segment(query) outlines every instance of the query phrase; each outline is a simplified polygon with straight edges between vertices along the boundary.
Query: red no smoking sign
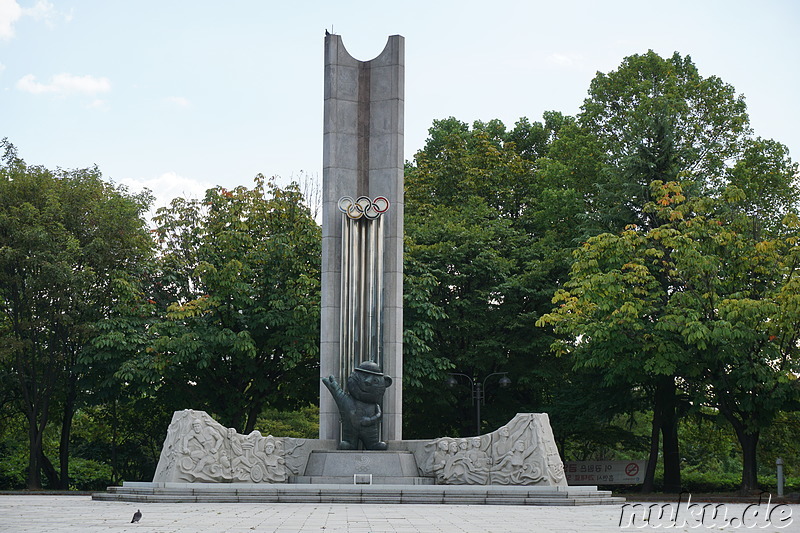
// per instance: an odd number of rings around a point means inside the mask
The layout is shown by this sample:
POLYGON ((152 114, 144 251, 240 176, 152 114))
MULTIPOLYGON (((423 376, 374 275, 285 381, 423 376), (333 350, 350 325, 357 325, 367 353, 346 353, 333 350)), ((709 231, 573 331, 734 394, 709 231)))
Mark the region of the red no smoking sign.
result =
POLYGON ((639 471, 639 467, 637 463, 632 462, 625 466, 625 474, 632 477, 637 475, 639 471))

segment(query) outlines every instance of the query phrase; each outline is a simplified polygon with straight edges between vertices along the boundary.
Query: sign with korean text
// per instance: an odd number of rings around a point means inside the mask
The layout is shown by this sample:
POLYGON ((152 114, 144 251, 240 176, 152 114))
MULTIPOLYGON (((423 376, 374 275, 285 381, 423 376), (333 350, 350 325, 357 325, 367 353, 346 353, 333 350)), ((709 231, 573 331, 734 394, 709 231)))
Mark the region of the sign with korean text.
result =
POLYGON ((568 461, 563 464, 568 485, 599 485, 622 484, 643 484, 646 465, 646 461, 568 461))

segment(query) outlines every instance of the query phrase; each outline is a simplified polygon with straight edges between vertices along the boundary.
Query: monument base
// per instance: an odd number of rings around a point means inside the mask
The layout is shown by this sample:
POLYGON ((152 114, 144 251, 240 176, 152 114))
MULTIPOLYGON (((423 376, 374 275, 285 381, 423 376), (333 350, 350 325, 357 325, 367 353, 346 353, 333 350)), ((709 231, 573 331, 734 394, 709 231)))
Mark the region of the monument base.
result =
POLYGON ((265 436, 256 431, 248 435, 241 435, 218 424, 203 411, 176 411, 168 433, 153 483, 124 483, 122 487, 109 487, 108 492, 92 494, 95 500, 145 502, 258 502, 459 504, 516 505, 590 505, 623 503, 624 499, 593 487, 568 487, 563 468, 546 414, 522 413, 491 434, 467 438, 444 437, 428 441, 389 441, 387 451, 335 451, 336 441, 265 436))
POLYGON ((434 485, 347 485, 268 483, 185 483, 126 482, 120 487, 109 487, 107 492, 93 494, 92 499, 96 501, 108 501, 146 503, 300 503, 367 504, 379 505, 396 504, 567 506, 591 505, 618 505, 625 502, 625 498, 613 496, 610 491, 601 491, 592 486, 562 487, 475 485, 454 486, 434 485))
POLYGON ((408 451, 352 451, 330 450, 314 450, 309 455, 303 476, 289 476, 289 483, 304 484, 349 484, 434 485, 435 478, 420 476, 414 454, 408 451))
POLYGON ((335 450, 337 441, 265 436, 256 430, 245 436, 222 426, 203 411, 184 410, 175 412, 166 437, 153 482, 182 483, 233 483, 394 484, 567 486, 564 470, 546 414, 519 413, 506 425, 489 434, 465 438, 442 437, 434 440, 407 441, 387 441, 387 451, 335 450))

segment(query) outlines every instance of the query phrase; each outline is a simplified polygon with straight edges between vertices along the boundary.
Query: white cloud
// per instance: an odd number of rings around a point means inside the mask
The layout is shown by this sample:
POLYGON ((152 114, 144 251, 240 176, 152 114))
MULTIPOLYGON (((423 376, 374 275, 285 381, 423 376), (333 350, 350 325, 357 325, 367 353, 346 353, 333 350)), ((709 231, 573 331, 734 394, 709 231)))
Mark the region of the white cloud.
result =
POLYGON ((22 8, 16 0, 0 0, 0 40, 8 40, 14 37, 15 33, 14 26, 19 19, 24 16, 43 22, 49 27, 53 27, 58 22, 62 20, 68 22, 72 20, 72 14, 64 13, 57 10, 54 4, 46 0, 38 0, 32 7, 22 8))
POLYGON ((37 81, 35 75, 29 74, 21 78, 17 83, 17 89, 34 94, 55 94, 62 95, 66 94, 79 93, 92 95, 110 91, 111 87, 111 83, 107 78, 101 77, 96 77, 89 75, 79 76, 66 73, 61 73, 52 77, 49 83, 41 83, 37 81))
POLYGON ((574 54, 551 53, 547 58, 548 63, 561 67, 579 67, 583 62, 582 56, 574 54))
POLYGON ((44 21, 51 24, 59 15, 54 5, 46 0, 38 0, 33 7, 23 9, 24 15, 29 16, 38 21, 44 21))
POLYGON ((86 106, 87 108, 102 111, 106 111, 110 110, 110 105, 107 100, 99 99, 95 99, 86 106))
POLYGON ((14 35, 14 25, 18 19, 22 16, 23 10, 15 0, 0 0, 0 40, 6 40, 11 39, 14 35))
POLYGON ((187 108, 191 106, 191 102, 186 98, 182 97, 175 96, 164 99, 169 103, 177 107, 182 108, 187 108))
POLYGON ((145 188, 151 190, 155 198, 151 211, 151 217, 159 207, 167 207, 174 198, 181 197, 192 199, 202 199, 207 189, 214 187, 212 184, 181 176, 172 170, 164 173, 157 177, 148 179, 124 178, 116 181, 126 186, 133 192, 138 192, 145 188))

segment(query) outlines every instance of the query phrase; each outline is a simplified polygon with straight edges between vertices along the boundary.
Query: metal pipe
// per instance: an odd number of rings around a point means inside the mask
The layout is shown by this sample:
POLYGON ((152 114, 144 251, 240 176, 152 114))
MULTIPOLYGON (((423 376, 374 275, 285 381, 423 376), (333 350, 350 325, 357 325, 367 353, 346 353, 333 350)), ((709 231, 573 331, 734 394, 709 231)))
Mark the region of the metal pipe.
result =
POLYGON ((361 322, 360 318, 361 310, 361 281, 363 274, 363 259, 362 230, 360 221, 356 220, 354 223, 354 240, 353 247, 354 251, 353 262, 353 307, 352 311, 353 331, 353 356, 351 363, 360 359, 361 341, 361 322))
POLYGON ((383 369, 383 321, 384 317, 383 308, 384 295, 383 291, 384 285, 384 245, 383 222, 383 215, 376 220, 376 252, 377 256, 376 275, 376 310, 375 333, 377 346, 376 347, 376 361, 383 369))
POLYGON ((359 338, 360 344, 358 352, 358 359, 355 363, 359 363, 368 359, 366 351, 368 347, 367 316, 368 311, 367 294, 367 280, 369 273, 367 238, 369 223, 368 219, 362 218, 363 221, 361 231, 360 249, 361 257, 361 271, 359 293, 359 338))
POLYGON ((348 219, 346 215, 342 217, 341 239, 340 290, 339 321, 339 351, 338 369, 339 375, 337 379, 342 380, 341 373, 343 369, 342 363, 346 356, 346 318, 347 308, 346 304, 347 296, 347 271, 348 267, 347 250, 348 219))
POLYGON ((365 295, 367 303, 366 314, 366 321, 368 325, 365 332, 367 347, 367 358, 374 361, 374 327, 373 327, 375 312, 374 290, 375 270, 375 255, 374 238, 375 234, 374 221, 367 221, 367 242, 366 246, 368 250, 368 278, 366 284, 366 293, 365 295))
POLYGON ((784 464, 782 458, 777 458, 776 462, 777 470, 777 497, 784 497, 784 464))
POLYGON ((352 289, 350 280, 352 275, 352 220, 345 215, 344 220, 345 231, 343 232, 342 253, 343 266, 342 271, 342 286, 343 284, 340 326, 343 330, 343 343, 340 350, 340 374, 339 379, 342 380, 346 378, 348 374, 349 361, 352 353, 352 331, 350 323, 352 310, 352 303, 351 299, 352 289))

